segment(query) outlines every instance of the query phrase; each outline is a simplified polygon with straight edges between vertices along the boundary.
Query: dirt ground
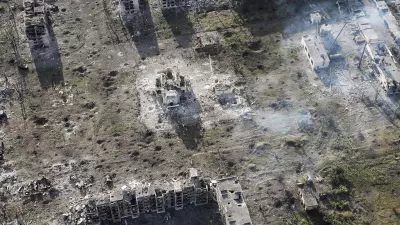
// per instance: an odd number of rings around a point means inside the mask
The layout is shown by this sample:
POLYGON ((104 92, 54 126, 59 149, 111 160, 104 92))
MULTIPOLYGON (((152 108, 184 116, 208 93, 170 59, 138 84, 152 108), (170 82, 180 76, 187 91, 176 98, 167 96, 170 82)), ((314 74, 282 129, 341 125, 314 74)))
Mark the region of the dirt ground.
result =
MULTIPOLYGON (((88 199, 112 191, 105 184, 105 176, 113 177, 113 191, 136 182, 150 182, 183 178, 191 167, 198 168, 206 176, 214 178, 237 176, 243 188, 253 224, 362 224, 399 224, 399 151, 397 147, 399 138, 398 99, 385 96, 369 68, 370 60, 365 56, 360 69, 356 68, 364 46, 353 42, 353 35, 356 25, 349 15, 340 16, 333 1, 306 1, 295 14, 281 19, 274 16, 266 8, 257 12, 263 19, 255 19, 232 9, 185 15, 178 14, 164 15, 155 1, 149 1, 139 35, 125 26, 119 20, 116 1, 65 0, 55 2, 61 11, 53 14, 50 46, 43 50, 30 48, 22 30, 23 13, 18 6, 14 11, 21 39, 19 51, 28 69, 17 67, 12 49, 2 42, 0 62, 2 90, 10 87, 15 90, 11 98, 3 97, 1 104, 9 118, 0 130, 0 136, 5 145, 4 159, 0 164, 0 193, 1 201, 0 223, 50 225, 63 224, 63 214, 76 208, 88 199), (327 204, 321 203, 321 210, 343 218, 347 211, 351 216, 336 223, 323 222, 321 215, 309 215, 304 212, 297 195, 296 184, 299 177, 320 175, 329 180, 326 169, 341 164, 354 184, 350 209, 335 211, 327 204), (184 121, 174 121, 165 114, 152 95, 157 72, 169 68, 189 78, 194 94, 184 112, 184 121), (342 57, 332 61, 330 68, 317 73, 311 69, 300 42, 303 35, 316 35, 316 25, 309 22, 309 12, 320 11, 326 23, 332 24, 332 34, 335 38, 348 20, 336 43, 342 57), (221 53, 214 56, 202 55, 195 52, 192 41, 192 35, 207 31, 218 31, 224 39, 221 53), (17 194, 20 187, 43 176, 50 180, 56 191, 42 199, 24 199, 17 194), (235 108, 222 107, 217 102, 212 88, 218 83, 228 84, 238 89, 245 102, 240 106, 235 108), (389 181, 380 185, 371 180, 375 173, 389 181), (88 185, 79 190, 75 184, 81 180, 88 185)), ((164 223, 165 215, 147 216, 131 224, 221 224, 216 208, 208 207, 187 212, 170 212, 172 220, 164 223), (194 216, 188 222, 187 214, 194 216)), ((365 6, 381 39, 393 45, 373 4, 366 1, 365 6)), ((6 3, 0 2, 0 16, 5 19, 8 15, 6 3)), ((321 189, 330 189, 327 181, 321 189)), ((325 39, 325 45, 330 46, 331 41, 325 39)))

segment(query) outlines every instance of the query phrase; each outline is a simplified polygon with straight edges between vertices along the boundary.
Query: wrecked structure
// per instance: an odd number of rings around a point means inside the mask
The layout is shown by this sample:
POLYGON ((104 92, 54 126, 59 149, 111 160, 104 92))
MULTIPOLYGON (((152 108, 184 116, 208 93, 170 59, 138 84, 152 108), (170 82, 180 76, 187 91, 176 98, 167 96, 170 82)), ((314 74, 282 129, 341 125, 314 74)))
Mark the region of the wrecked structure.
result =
POLYGON ((129 21, 133 19, 135 15, 137 15, 139 12, 140 8, 139 4, 139 0, 119 0, 119 7, 120 15, 124 22, 125 21, 129 21))
POLYGON ((318 36, 314 36, 306 35, 302 37, 302 44, 304 49, 307 56, 307 58, 312 68, 312 69, 316 70, 323 69, 329 67, 330 60, 322 42, 318 36))
POLYGON ((165 69, 167 70, 160 71, 156 79, 156 85, 155 95, 158 99, 167 109, 177 107, 181 103, 185 101, 185 95, 190 85, 189 81, 183 76, 178 73, 174 74, 171 69, 165 69))
POLYGON ((164 213, 168 210, 181 210, 190 206, 198 206, 208 204, 214 194, 224 221, 226 225, 230 225, 234 224, 241 225, 251 225, 251 221, 247 207, 244 201, 242 190, 237 178, 229 178, 213 181, 199 177, 197 169, 191 168, 187 179, 182 181, 175 181, 168 183, 150 185, 137 186, 133 188, 124 187, 122 192, 114 193, 110 194, 110 196, 100 200, 89 200, 85 207, 86 209, 86 220, 87 224, 97 224, 108 221, 114 223, 137 218, 141 215, 151 213, 164 213))
POLYGON ((377 34, 370 23, 368 18, 364 17, 359 17, 361 18, 357 18, 357 24, 360 31, 363 37, 367 43, 374 43, 379 42, 379 39, 377 34))
POLYGON ((27 38, 31 42, 34 47, 46 47, 48 44, 48 37, 46 9, 46 5, 44 0, 24 0, 23 4, 24 8, 24 14, 25 30, 27 38))
POLYGON ((159 0, 159 4, 161 9, 164 10, 169 9, 173 9, 181 7, 186 7, 188 4, 189 3, 185 0, 159 0))
POLYGON ((302 182, 298 183, 298 192, 300 197, 301 203, 305 210, 308 211, 314 210, 318 208, 317 194, 315 190, 314 191, 315 187, 311 178, 311 177, 308 176, 306 181, 303 184, 302 182))
POLYGON ((37 200, 38 199, 42 199, 44 196, 51 195, 55 190, 53 186, 50 181, 47 178, 43 177, 39 178, 39 179, 32 181, 25 185, 21 186, 19 190, 18 191, 19 196, 24 199, 33 199, 37 200))
POLYGON ((248 209, 244 200, 243 194, 241 186, 238 181, 236 177, 227 178, 221 179, 213 183, 213 186, 215 191, 216 201, 218 202, 219 210, 221 214, 222 220, 225 225, 250 225, 252 224, 248 209))
POLYGON ((400 45, 400 31, 397 20, 396 19, 390 11, 388 12, 382 16, 384 20, 384 22, 390 33, 397 45, 400 45))
POLYGON ((381 43, 375 44, 368 44, 366 48, 370 56, 374 63, 373 68, 381 85, 384 90, 388 95, 400 93, 400 72, 396 61, 393 56, 390 50, 385 44, 381 43))
POLYGON ((242 105, 244 100, 238 95, 237 94, 237 89, 233 89, 228 85, 226 85, 218 83, 214 88, 213 86, 213 90, 216 96, 218 103, 222 106, 234 107, 237 106, 242 105))
MULTIPOLYGON (((366 42, 367 42, 365 48, 368 54, 373 62, 373 69, 378 78, 380 84, 384 90, 388 95, 400 93, 400 72, 395 59, 391 51, 384 42, 379 40, 378 35, 372 27, 370 23, 368 18, 362 17, 357 19, 357 23, 360 30, 366 42)), ((384 20, 389 29, 390 32, 395 39, 398 44, 399 31, 396 20, 393 16, 390 11, 382 11, 384 20)))
POLYGON ((310 14, 310 19, 312 24, 317 23, 315 24, 320 24, 322 20, 322 17, 320 13, 316 12, 310 14))
POLYGON ((218 54, 221 50, 222 49, 221 38, 218 32, 205 32, 203 33, 199 33, 194 36, 194 48, 196 52, 201 53, 206 53, 212 55, 218 54))
POLYGON ((383 18, 385 24, 390 33, 397 45, 400 45, 400 29, 399 29, 397 20, 390 10, 386 2, 384 1, 376 1, 376 6, 378 9, 382 18, 383 18))
POLYGON ((207 182, 199 177, 196 169, 190 169, 189 176, 187 180, 148 186, 138 186, 133 189, 125 187, 122 192, 112 193, 110 196, 96 202, 92 200, 86 205, 86 219, 89 224, 95 224, 101 221, 106 221, 119 222, 128 218, 138 218, 140 215, 148 213, 163 213, 171 209, 180 210, 189 205, 197 206, 207 204, 209 200, 209 188, 207 182))
POLYGON ((375 4, 380 13, 387 13, 389 10, 387 3, 383 0, 375 0, 375 4))

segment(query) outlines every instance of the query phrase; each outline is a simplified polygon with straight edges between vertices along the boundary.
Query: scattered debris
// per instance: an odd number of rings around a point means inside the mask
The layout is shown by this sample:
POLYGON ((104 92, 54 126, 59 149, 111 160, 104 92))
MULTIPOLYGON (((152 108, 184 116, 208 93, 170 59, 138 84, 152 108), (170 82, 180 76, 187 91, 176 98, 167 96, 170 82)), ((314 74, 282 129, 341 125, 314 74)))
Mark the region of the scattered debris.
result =
POLYGON ((56 191, 55 189, 49 180, 45 177, 42 177, 38 179, 33 181, 32 181, 27 184, 20 187, 18 191, 20 197, 24 199, 28 199, 34 201, 41 200, 46 196, 48 196, 53 197, 53 196, 56 191))
POLYGON ((217 98, 218 103, 223 106, 234 107, 240 106, 243 105, 244 99, 235 93, 238 89, 232 88, 228 85, 225 85, 221 83, 217 83, 214 87, 213 90, 217 98))
POLYGON ((201 53, 205 53, 210 55, 214 55, 219 53, 222 49, 221 38, 218 32, 205 32, 203 33, 199 33, 194 36, 194 48, 196 52, 201 53))
POLYGON ((156 80, 156 86, 155 95, 159 100, 167 109, 177 107, 181 103, 185 101, 185 95, 190 85, 189 81, 185 79, 186 78, 178 73, 174 75, 171 69, 165 69, 167 70, 160 71, 156 80))

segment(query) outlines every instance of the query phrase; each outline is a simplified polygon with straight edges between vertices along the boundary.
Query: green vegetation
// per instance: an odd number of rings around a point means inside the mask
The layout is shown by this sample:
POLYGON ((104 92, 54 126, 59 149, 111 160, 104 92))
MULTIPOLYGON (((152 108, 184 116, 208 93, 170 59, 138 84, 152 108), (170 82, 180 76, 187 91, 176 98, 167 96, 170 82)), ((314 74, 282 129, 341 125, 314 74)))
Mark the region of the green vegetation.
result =
MULTIPOLYGON (((330 224, 362 224, 363 221, 368 221, 377 220, 381 224, 398 224, 400 219, 396 214, 396 210, 400 205, 398 197, 393 196, 393 190, 397 190, 400 185, 400 178, 395 176, 400 160, 398 147, 386 147, 373 152, 374 157, 368 157, 372 154, 361 155, 357 158, 342 162, 333 162, 323 170, 324 174, 328 179, 332 189, 326 193, 329 200, 329 209, 324 215, 324 220, 330 224), (361 206, 364 210, 362 216, 355 217, 350 211, 361 206), (356 205, 354 199, 358 200, 356 205)), ((384 137, 393 136, 396 132, 390 128, 393 132, 389 132, 384 130, 379 132, 378 139, 384 137)))
POLYGON ((244 30, 234 30, 236 31, 228 32, 226 33, 224 39, 223 47, 228 49, 237 50, 241 49, 241 48, 245 47, 247 41, 250 40, 250 35, 244 30))
POLYGON ((231 28, 235 28, 240 26, 243 25, 243 24, 239 16, 236 12, 229 10, 223 10, 221 11, 214 11, 206 13, 198 14, 194 15, 193 18, 194 19, 193 23, 197 23, 196 22, 200 23, 200 24, 204 31, 211 31, 224 29, 231 28))
POLYGON ((298 52, 299 54, 299 47, 295 47, 297 48, 293 48, 289 49, 289 59, 296 61, 300 60, 299 59, 298 52))
POLYGON ((219 137, 220 137, 220 135, 224 132, 223 128, 217 127, 212 129, 211 129, 204 132, 204 138, 207 139, 205 138, 211 139, 215 139, 219 137))
POLYGON ((286 221, 285 222, 286 225, 312 225, 312 223, 308 218, 307 214, 304 212, 299 212, 301 213, 292 214, 290 218, 286 221))
POLYGON ((110 135, 114 136, 117 135, 121 135, 125 129, 125 127, 123 123, 121 122, 114 124, 109 128, 109 131, 110 135))

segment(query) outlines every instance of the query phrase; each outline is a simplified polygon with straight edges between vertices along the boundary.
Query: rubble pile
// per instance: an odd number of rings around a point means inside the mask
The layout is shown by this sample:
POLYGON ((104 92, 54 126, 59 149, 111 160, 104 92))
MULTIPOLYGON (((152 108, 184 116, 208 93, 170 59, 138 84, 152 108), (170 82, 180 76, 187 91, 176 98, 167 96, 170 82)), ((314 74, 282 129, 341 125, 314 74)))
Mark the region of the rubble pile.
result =
POLYGON ((209 54, 214 55, 218 54, 221 50, 222 48, 221 39, 222 39, 218 33, 219 32, 207 32, 203 33, 195 34, 194 39, 195 47, 194 47, 196 52, 201 53, 205 53, 209 54))
POLYGON ((178 73, 174 75, 171 69, 165 69, 167 70, 160 71, 156 79, 156 86, 155 95, 162 104, 168 108, 173 108, 179 106, 179 104, 185 101, 185 97, 189 86, 190 86, 189 81, 185 79, 186 78, 178 73))
POLYGON ((43 177, 39 178, 39 179, 32 181, 25 185, 21 186, 19 190, 18 191, 19 196, 24 199, 36 200, 40 200, 44 198, 42 197, 48 196, 52 197, 51 196, 55 191, 55 189, 51 183, 47 178, 43 177))

